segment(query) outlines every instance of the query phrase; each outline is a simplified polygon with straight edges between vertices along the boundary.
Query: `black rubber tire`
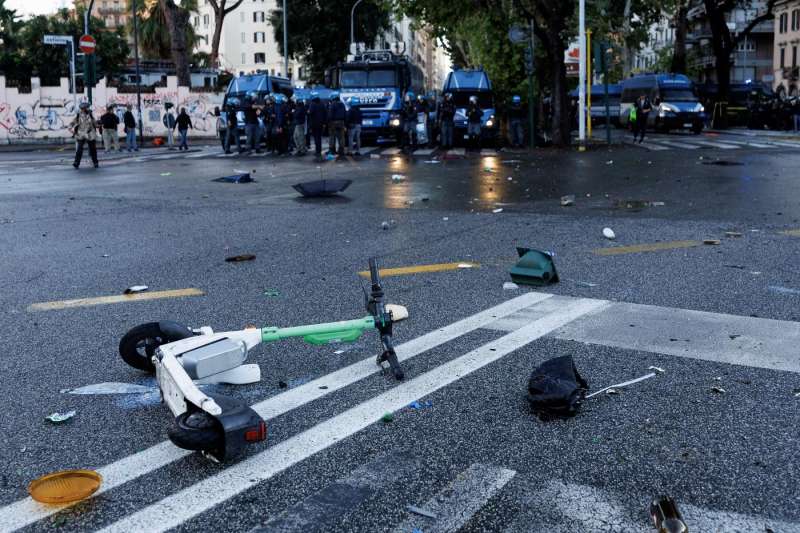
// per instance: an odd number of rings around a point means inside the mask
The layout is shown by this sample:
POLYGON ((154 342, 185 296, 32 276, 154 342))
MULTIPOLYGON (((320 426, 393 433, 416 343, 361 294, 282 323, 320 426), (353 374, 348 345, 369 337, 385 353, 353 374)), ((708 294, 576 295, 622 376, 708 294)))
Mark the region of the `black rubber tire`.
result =
POLYGON ((160 345, 180 340, 162 331, 158 322, 152 322, 139 325, 128 331, 121 339, 119 345, 119 351, 122 358, 128 365, 137 369, 152 373, 156 371, 151 359, 155 351, 160 345))
POLYGON ((180 415, 176 418, 174 427, 169 430, 168 435, 170 440, 177 446, 183 449, 197 451, 213 451, 222 450, 224 443, 224 430, 216 419, 204 411, 195 411, 191 413, 187 412, 180 415))

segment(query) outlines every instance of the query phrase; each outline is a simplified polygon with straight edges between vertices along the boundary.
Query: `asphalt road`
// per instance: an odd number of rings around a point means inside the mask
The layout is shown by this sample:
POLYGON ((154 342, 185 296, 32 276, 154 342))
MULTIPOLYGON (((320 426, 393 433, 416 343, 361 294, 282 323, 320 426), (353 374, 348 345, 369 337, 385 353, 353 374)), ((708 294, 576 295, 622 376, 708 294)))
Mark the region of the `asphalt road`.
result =
POLYGON ((101 168, 73 170, 65 152, 0 153, 0 305, 2 350, 1 414, 0 530, 125 531, 414 531, 649 531, 648 506, 661 493, 675 497, 691 531, 800 531, 800 459, 797 448, 800 324, 800 196, 797 182, 800 142, 768 136, 715 135, 699 136, 652 136, 647 145, 528 153, 447 154, 436 151, 405 157, 377 148, 362 158, 317 164, 309 158, 221 157, 212 145, 182 154, 150 151, 101 160, 101 168), (171 417, 155 391, 123 395, 76 395, 61 391, 109 381, 154 387, 153 377, 126 366, 117 353, 119 338, 136 324, 165 318, 222 331, 252 324, 283 326, 360 317, 364 314, 359 276, 374 255, 384 268, 470 262, 479 266, 385 277, 388 299, 408 306, 412 316, 395 329, 407 377, 401 385, 373 364, 378 340, 367 334, 354 344, 316 347, 293 341, 259 347, 249 357, 262 368, 260 384, 216 389, 254 405, 267 419, 269 437, 237 462, 222 465, 182 452, 165 440, 171 417), (539 362, 570 354, 593 391, 661 369, 656 376, 613 394, 591 398, 573 420, 542 422, 531 413, 525 398, 527 377, 539 362), (25 488, 37 475, 68 468, 98 468, 105 479, 96 497, 64 510, 32 503, 25 488), (561 282, 546 287, 503 290, 519 246, 553 251, 561 282), (111 296, 142 283, 150 292, 197 288, 203 295, 75 306, 65 300, 111 296), (322 177, 354 180, 341 198, 301 200, 290 185, 322 177), (241 171, 254 171, 255 183, 234 185, 211 180, 241 171), (48 414, 73 410, 75 417, 60 426, 44 420, 48 414), (225 263, 225 257, 255 253, 253 262, 225 263), (576 205, 561 207, 560 196, 572 194, 576 205), (603 227, 614 229, 616 241, 603 238, 603 227))

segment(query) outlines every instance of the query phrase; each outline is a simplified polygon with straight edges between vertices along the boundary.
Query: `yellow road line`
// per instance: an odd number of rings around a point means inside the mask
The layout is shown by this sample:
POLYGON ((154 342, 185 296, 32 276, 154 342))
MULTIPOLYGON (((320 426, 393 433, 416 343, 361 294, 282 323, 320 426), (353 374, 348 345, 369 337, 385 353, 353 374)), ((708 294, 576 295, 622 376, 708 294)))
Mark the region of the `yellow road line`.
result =
POLYGON ((784 235, 796 237, 800 237, 800 229, 793 229, 795 230, 791 230, 781 231, 780 233, 784 235))
POLYGON ((111 304, 133 301, 138 301, 169 298, 173 298, 193 296, 203 296, 204 292, 195 288, 181 289, 138 293, 126 295, 125 294, 108 296, 75 299, 31 304, 27 309, 28 312, 55 310, 77 307, 111 304))
MULTIPOLYGON (((458 263, 449 263, 435 264, 393 268, 381 269, 379 271, 380 276, 383 277, 423 273, 441 272, 446 271, 456 270, 464 268, 476 268, 480 266, 479 263, 469 262, 460 262, 458 263), (462 265, 469 265, 469 267, 465 267, 462 265)), ((369 271, 362 271, 357 274, 363 277, 367 278, 371 277, 369 271)))
POLYGON ((594 254, 604 256, 636 253, 657 251, 695 247, 704 244, 700 241, 672 241, 670 242, 665 242, 606 248, 601 248, 593 250, 594 254))

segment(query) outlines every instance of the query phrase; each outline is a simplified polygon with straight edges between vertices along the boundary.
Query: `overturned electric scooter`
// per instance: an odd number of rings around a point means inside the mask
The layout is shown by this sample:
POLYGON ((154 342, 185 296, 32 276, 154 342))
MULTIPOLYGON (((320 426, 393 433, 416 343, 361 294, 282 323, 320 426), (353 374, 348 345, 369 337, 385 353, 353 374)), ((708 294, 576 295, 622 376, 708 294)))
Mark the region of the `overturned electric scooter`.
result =
POLYGON ((408 310, 401 305, 384 304, 384 296, 376 259, 370 259, 371 292, 364 297, 369 316, 353 320, 283 328, 267 327, 215 333, 210 327, 193 329, 174 322, 166 321, 143 324, 133 328, 121 339, 119 349, 124 361, 137 369, 155 372, 163 400, 176 418, 175 425, 168 433, 170 439, 177 447, 200 452, 217 461, 225 461, 240 455, 248 444, 266 440, 266 424, 259 414, 242 402, 219 394, 206 394, 199 386, 212 383, 247 384, 260 381, 261 373, 258 364, 244 364, 248 351, 262 343, 297 337, 316 345, 357 340, 365 331, 376 329, 380 336, 382 352, 377 359, 378 366, 387 361, 395 378, 402 381, 404 375, 393 346, 393 324, 408 317, 408 310))

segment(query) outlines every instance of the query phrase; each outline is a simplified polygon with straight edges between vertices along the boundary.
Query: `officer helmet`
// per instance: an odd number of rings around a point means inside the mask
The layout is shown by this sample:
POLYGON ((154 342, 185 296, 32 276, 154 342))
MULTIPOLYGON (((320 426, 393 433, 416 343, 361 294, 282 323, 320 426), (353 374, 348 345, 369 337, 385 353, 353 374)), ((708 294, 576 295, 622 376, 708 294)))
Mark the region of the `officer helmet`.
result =
POLYGON ((412 101, 415 97, 415 96, 414 92, 410 91, 409 90, 406 94, 406 101, 412 101))
POLYGON ((79 105, 80 110, 89 109, 89 105, 88 102, 81 102, 79 105))
POLYGON ((473 95, 469 98, 470 103, 472 103, 477 104, 478 100, 477 96, 473 95))
POLYGON ((515 103, 519 103, 521 102, 521 98, 519 95, 516 95, 512 96, 512 102, 515 103))

